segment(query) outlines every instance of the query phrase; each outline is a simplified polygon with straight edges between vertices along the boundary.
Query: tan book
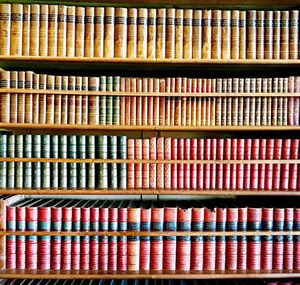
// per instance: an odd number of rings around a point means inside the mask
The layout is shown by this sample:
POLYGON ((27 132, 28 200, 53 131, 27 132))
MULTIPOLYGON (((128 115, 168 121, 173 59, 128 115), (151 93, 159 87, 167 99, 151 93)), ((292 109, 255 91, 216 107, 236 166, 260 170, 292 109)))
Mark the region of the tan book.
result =
MULTIPOLYGON (((249 126, 250 124, 250 97, 244 97, 244 101, 243 116, 243 125, 245 126, 249 126)), ((245 78, 244 85, 244 92, 246 93, 250 93, 250 78, 245 78)))
POLYGON ((257 21, 257 11, 255 10, 249 10, 251 11, 247 11, 247 50, 246 48, 247 59, 256 59, 256 49, 257 29, 256 25, 257 21))
POLYGON ((294 10, 290 11, 289 31, 289 58, 292 59, 298 59, 298 55, 299 53, 298 49, 299 41, 299 11, 297 10, 294 10))
POLYGON ((23 56, 27 56, 29 55, 30 41, 30 5, 28 4, 24 4, 23 7, 23 25, 22 29, 23 33, 22 38, 22 54, 23 56))
POLYGON ((29 42, 30 54, 32 56, 38 56, 39 54, 39 35, 40 15, 40 5, 36 4, 31 4, 30 7, 30 44, 29 42))
POLYGON ((200 59, 202 56, 202 10, 194 10, 193 13, 193 22, 192 27, 193 25, 192 36, 192 58, 195 59, 200 59))
MULTIPOLYGON (((55 95, 53 94, 47 94, 46 97, 46 124, 54 124, 55 106, 55 95)), ((46 88, 48 90, 54 90, 55 82, 55 76, 51 75, 47 75, 47 79, 46 88)))
POLYGON ((66 55, 66 43, 67 33, 67 6, 63 5, 59 5, 58 8, 58 15, 57 34, 57 56, 65 57, 66 55))
MULTIPOLYGON (((75 56, 78 57, 82 57, 84 56, 85 44, 85 8, 83 7, 76 7, 75 24, 75 29, 74 33, 75 41, 75 56)), ((74 25, 71 23, 67 22, 67 27, 68 29, 67 33, 69 33, 69 27, 73 32, 73 26, 71 27, 70 28, 69 24, 74 25)), ((70 41, 73 42, 73 35, 71 39, 70 37, 70 41)), ((69 46, 69 37, 68 40, 67 46, 69 46)), ((69 14, 69 9, 68 12, 69 14)))
POLYGON ((178 59, 182 59, 183 57, 183 10, 181 9, 176 9, 175 20, 175 58, 178 59))
POLYGON ((155 9, 150 8, 148 11, 148 37, 147 56, 149 58, 155 58, 156 56, 156 24, 157 10, 155 9))
POLYGON ((160 8, 158 9, 157 10, 156 30, 156 58, 161 59, 165 58, 166 40, 166 9, 164 8, 160 8))
MULTIPOLYGON (((76 113, 75 104, 76 99, 76 95, 69 95, 68 98, 68 124, 75 124, 76 113)), ((68 90, 70 90, 74 91, 75 89, 76 77, 74 76, 69 76, 68 79, 68 90)), ((99 108, 98 105, 97 108, 99 108)))
POLYGON ((239 59, 246 59, 246 11, 240 11, 239 22, 239 59))
POLYGON ((259 59, 264 59, 264 23, 265 11, 257 11, 257 19, 256 23, 257 29, 257 37, 256 42, 257 40, 256 54, 256 58, 259 59))
MULTIPOLYGON (((89 124, 94 125, 99 125, 99 96, 89 96, 89 110, 88 114, 89 118, 89 124)), ((92 91, 98 91, 99 89, 99 78, 97 77, 89 77, 89 90, 92 91)))
POLYGON ((10 34, 11 18, 11 4, 5 4, 1 3, 0 6, 0 55, 10 55, 10 40, 11 32, 10 34))
MULTIPOLYGON (((64 124, 68 124, 68 95, 62 95, 61 104, 61 123, 64 124)), ((68 76, 62 76, 62 80, 61 87, 62 90, 68 90, 68 76)))
POLYGON ((174 58, 175 56, 175 9, 173 8, 168 8, 166 14, 166 58, 174 58))
POLYGON ((203 16, 202 14, 203 19, 202 24, 202 58, 205 59, 210 59, 211 57, 211 52, 212 32, 212 14, 211 10, 203 10, 203 16))
MULTIPOLYGON (((182 126, 186 126, 187 110, 187 97, 182 97, 178 99, 181 100, 181 114, 180 125, 182 126)), ((182 83, 181 91, 182 93, 186 93, 187 83, 187 79, 188 78, 184 77, 181 79, 182 81, 181 85, 182 83)))
MULTIPOLYGON (((210 98, 210 126, 215 126, 216 122, 215 124, 216 110, 216 101, 215 99, 217 98, 210 98)), ((211 79, 211 84, 210 91, 208 92, 215 93, 216 87, 216 81, 215 79, 211 79)))
POLYGON ((66 53, 67 57, 74 57, 75 55, 75 36, 76 28, 75 30, 76 22, 75 24, 76 14, 76 7, 74 6, 67 6, 67 22, 66 49, 66 53))
MULTIPOLYGON (((221 126, 222 122, 222 97, 218 96, 216 97, 215 116, 215 125, 217 126, 221 126)), ((222 93, 222 78, 218 78, 216 84, 216 93, 222 93)))
MULTIPOLYGON (((144 126, 148 124, 148 99, 145 95, 143 98, 142 96, 142 106, 143 110, 142 115, 142 125, 144 125, 144 126)), ((142 77, 142 92, 148 92, 148 79, 144 77, 143 79, 142 77)))
POLYGON ((229 96, 225 99, 227 99, 226 106, 226 125, 228 126, 232 126, 232 96, 231 98, 230 93, 232 93, 232 78, 228 78, 227 81, 227 93, 229 93, 229 96))
MULTIPOLYGON (((54 123, 57 124, 61 124, 61 115, 62 107, 61 109, 62 99, 62 95, 61 94, 57 94, 55 95, 54 104, 54 123)), ((57 75, 56 77, 55 75, 55 80, 54 89, 57 90, 61 90, 62 86, 62 76, 57 75)))
MULTIPOLYGON (((33 94, 33 105, 32 107, 33 117, 32 119, 34 124, 38 124, 39 122, 39 99, 40 95, 38 94, 33 94)), ((39 89, 39 74, 34 73, 33 76, 33 89, 39 89)))
POLYGON ((49 6, 47 5, 40 5, 40 18, 39 37, 39 56, 47 56, 48 50, 48 15, 49 11, 48 10, 49 6))
MULTIPOLYGON (((251 126, 255 126, 256 124, 255 118, 256 114, 255 112, 256 108, 256 98, 253 96, 251 96, 250 99, 249 116, 249 125, 251 126)), ((255 93, 256 91, 256 78, 251 78, 250 81, 250 91, 251 93, 255 93)))
POLYGON ((197 126, 197 106, 198 98, 196 96, 198 95, 194 94, 197 92, 197 79, 192 79, 192 92, 194 96, 191 99, 192 103, 191 104, 191 125, 193 126, 197 126))
MULTIPOLYGON (((80 95, 76 95, 75 98, 75 124, 78 125, 82 124, 82 97, 84 97, 80 95)), ((82 89, 82 77, 80 76, 76 76, 75 89, 77 91, 81 91, 82 89)))
MULTIPOLYGON (((243 126, 243 120, 244 116, 243 112, 244 104, 244 99, 243 97, 239 97, 238 106, 238 124, 239 126, 243 126)), ((244 93, 244 78, 240 78, 239 81, 239 93, 244 93)))
MULTIPOLYGON (((227 114, 227 99, 226 97, 222 97, 222 109, 221 120, 221 124, 222 126, 226 126, 227 114)), ((223 78, 222 81, 222 93, 227 93, 227 78, 223 78)))
MULTIPOLYGON (((283 124, 283 97, 278 97, 278 102, 277 119, 277 124, 278 126, 282 126, 283 124)), ((283 78, 279 78, 278 81, 278 93, 282 93, 284 92, 283 87, 283 78)))
MULTIPOLYGON (((18 115, 17 110, 18 112, 18 94, 14 93, 11 93, 10 96, 10 123, 17 123, 18 115)), ((16 71, 11 71, 10 74, 10 88, 17 88, 18 84, 18 72, 16 71)))
POLYGON ((94 55, 94 24, 95 8, 93 7, 85 7, 85 27, 84 46, 84 56, 87 57, 93 57, 94 55))
MULTIPOLYGON (((131 113, 131 98, 130 96, 126 96, 125 99, 125 125, 130 125, 131 113)), ((127 92, 131 92, 131 79, 129 78, 125 78, 125 91, 127 92)), ((149 96, 148 98, 150 98, 149 96)))
POLYGON ((138 8, 137 25, 137 57, 140 58, 147 58, 147 31, 148 13, 148 9, 144 8, 138 8))
MULTIPOLYGON (((262 98, 260 96, 255 98, 255 122, 256 126, 261 126, 261 114, 262 102, 262 98)), ((256 78, 256 91, 257 93, 261 93, 262 91, 262 78, 256 78)))
POLYGON ((238 89, 239 79, 237 78, 233 78, 232 83, 232 93, 235 95, 232 98, 232 126, 238 126, 238 96, 236 96, 236 93, 238 93, 238 89))
MULTIPOLYGON (((137 100, 136 96, 131 96, 130 99, 130 125, 135 126, 136 124, 136 120, 137 116, 136 107, 137 103, 136 105, 137 100)), ((130 92, 134 93, 137 92, 136 83, 136 78, 131 78, 130 92)), ((159 114, 159 111, 158 112, 159 114)), ((155 117, 155 114, 154 115, 155 117)))
POLYGON ((221 51, 222 49, 222 56, 221 54, 222 59, 230 59, 231 57, 231 11, 227 10, 223 10, 225 11, 222 11, 221 30, 222 46, 221 51))
MULTIPOLYGON (((39 94, 39 124, 45 124, 46 122, 46 94, 39 94)), ((39 77, 39 88, 40 90, 44 90, 46 89, 47 77, 45 74, 40 74, 39 77)))
MULTIPOLYGON (((284 97, 283 100, 283 110, 282 119, 282 123, 284 126, 288 125, 288 101, 289 101, 287 97, 284 97)), ((284 93, 288 93, 289 91, 289 78, 285 77, 286 78, 283 78, 284 83, 283 84, 283 91, 284 93)))
POLYGON ((21 4, 12 4, 11 7, 11 16, 10 37, 10 55, 14 55, 18 56, 22 55, 22 27, 23 9, 23 5, 21 4))
MULTIPOLYGON (((277 126, 278 124, 278 99, 277 97, 273 97, 272 100, 272 110, 271 121, 272 121, 271 125, 273 126, 277 126)), ((273 78, 273 82, 272 89, 273 92, 278 93, 278 78, 273 78)))
MULTIPOLYGON (((174 119, 174 125, 177 126, 181 126, 181 116, 182 104, 181 97, 175 97, 175 102, 174 119)), ((175 92, 180 93, 181 93, 182 87, 182 78, 180 77, 178 78, 176 78, 175 87, 175 92)))
POLYGON ((272 59, 273 57, 273 11, 265 11, 264 32, 264 59, 272 59))
MULTIPOLYGON (((124 96, 120 96, 120 125, 125 125, 125 120, 126 112, 125 105, 126 97, 124 96)), ((120 90, 121 92, 125 92, 126 83, 126 79, 123 77, 121 77, 120 82, 120 90)), ((145 125, 147 125, 146 123, 145 125)))
POLYGON ((184 10, 183 23, 183 58, 187 59, 191 59, 192 57, 192 41, 193 25, 192 27, 193 19, 193 10, 191 9, 186 9, 184 10))
MULTIPOLYGON (((202 117, 202 111, 201 106, 202 108, 202 104, 201 93, 200 95, 199 93, 199 98, 197 98, 198 100, 197 99, 196 116, 196 124, 197 126, 201 126, 202 124, 202 120, 201 115, 202 117)), ((197 91, 200 93, 202 92, 202 80, 198 78, 197 81, 197 91)))
MULTIPOLYGON (((136 124, 137 126, 141 126, 142 124, 142 119, 143 109, 142 102, 142 98, 141 96, 137 96, 136 99, 136 124)), ((136 81, 136 91, 138 92, 142 92, 142 80, 141 78, 137 78, 136 81)))
MULTIPOLYGON (((32 123, 33 121, 33 94, 30 93, 25 95, 25 123, 32 123)), ((33 89, 33 77, 34 73, 31 71, 26 71, 25 74, 25 88, 28 89, 33 89)))
POLYGON ((239 59, 239 41, 240 37, 239 32, 239 20, 240 12, 237 10, 233 10, 231 13, 231 58, 234 59, 239 59))
POLYGON ((58 42, 57 43, 58 18, 58 6, 56 5, 49 5, 49 9, 48 26, 48 56, 57 56, 57 48, 58 42))
POLYGON ((127 54, 127 8, 116 8, 115 11, 115 16, 114 39, 115 37, 114 44, 114 56, 117 58, 126 58, 127 54))
MULTIPOLYGON (((8 93, 1 93, 0 96, 0 102, 1 106, 0 111, 1 109, 0 117, 0 121, 3 123, 9 123, 10 121, 10 94, 8 93)), ((10 86, 10 73, 11 72, 0 69, 0 84, 1 88, 9 88, 10 86)))
MULTIPOLYGON (((270 126, 272 125, 272 103, 273 99, 272 97, 268 97, 267 104, 267 125, 270 126)), ((272 78, 268 78, 267 81, 267 92, 269 93, 273 92, 272 85, 272 78)))
MULTIPOLYGON (((187 97, 186 100, 186 126, 191 126, 192 120, 191 111, 192 113, 192 99, 191 97, 187 97)), ((187 86, 186 91, 187 93, 191 93, 192 91, 192 80, 193 79, 189 78, 187 80, 187 86)))
POLYGON ((114 56, 114 36, 115 8, 111 7, 105 7, 104 26, 104 57, 107 58, 113 58, 114 56))
POLYGON ((221 59, 221 52, 222 42, 221 31, 222 11, 220 10, 213 10, 212 13, 212 39, 211 37, 212 45, 212 50, 211 55, 212 53, 212 59, 221 59))
POLYGON ((104 8, 102 7, 95 7, 95 14, 94 25, 95 23, 94 30, 94 56, 97 57, 103 57, 104 53, 104 8))
POLYGON ((127 32, 127 57, 130 58, 136 58, 137 56, 137 9, 135 8, 129 8, 128 11, 128 18, 127 23, 128 27, 127 32))
POLYGON ((280 30, 280 59, 289 59, 289 43, 290 39, 289 38, 289 11, 281 11, 280 30))
POLYGON ((274 11, 273 18, 273 59, 280 59, 280 20, 281 12, 279 11, 274 11))
MULTIPOLYGON (((82 98, 82 124, 87 125, 88 123, 88 97, 90 96, 83 95, 82 98)), ((82 78, 82 90, 84 91, 88 91, 88 78, 89 77, 85 76, 83 77, 82 78)))

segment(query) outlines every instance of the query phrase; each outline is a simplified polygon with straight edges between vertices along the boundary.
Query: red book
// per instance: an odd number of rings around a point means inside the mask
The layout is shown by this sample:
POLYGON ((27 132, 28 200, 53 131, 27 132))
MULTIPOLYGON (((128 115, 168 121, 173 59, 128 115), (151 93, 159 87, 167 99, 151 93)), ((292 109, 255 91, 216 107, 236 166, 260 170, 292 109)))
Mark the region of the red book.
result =
MULTIPOLYGON (((247 268, 247 240, 246 236, 239 236, 238 239, 238 260, 237 264, 238 266, 238 270, 246 270, 247 268)), ((239 208, 238 211, 238 230, 241 231, 246 231, 247 229, 247 215, 248 209, 246 208, 239 208)))
MULTIPOLYGON (((184 165, 183 163, 179 163, 177 166, 177 183, 178 189, 183 189, 184 187, 184 165)), ((178 146, 177 151, 178 160, 183 160, 184 158, 184 139, 180 138, 179 140, 178 138, 178 146)))
MULTIPOLYGON (((216 237, 216 254, 215 252, 216 258, 216 270, 225 270, 226 252, 226 240, 225 236, 220 236, 216 237)), ((226 229, 226 221, 227 209, 225 208, 217 208, 216 219, 216 230, 219 231, 225 231, 226 229)))
MULTIPOLYGON (((150 185, 150 165, 149 163, 146 163, 142 164, 142 188, 145 189, 149 189, 150 185)), ((148 160, 150 159, 150 143, 149 139, 143 139, 142 145, 143 153, 143 159, 148 160)))
MULTIPOLYGON (((140 270, 145 270, 145 271, 150 269, 150 237, 148 236, 142 236, 140 239, 140 270)), ((143 206, 141 210, 141 231, 150 231, 151 227, 151 208, 146 206, 146 204, 143 204, 143 206)))
MULTIPOLYGON (((240 163, 238 164, 237 165, 237 188, 238 190, 242 190, 243 189, 244 171, 244 164, 240 163)), ((237 146, 237 160, 242 160, 244 159, 244 155, 245 141, 244 139, 238 139, 237 146)))
MULTIPOLYGON (((137 189, 141 189, 142 187, 142 164, 140 163, 135 163, 134 166, 134 188, 137 189)), ((139 160, 140 160, 143 158, 142 145, 142 139, 135 139, 134 142, 135 149, 134 152, 134 159, 139 160)))
MULTIPOLYGON (((278 270, 282 270, 283 268, 283 261, 284 249, 283 236, 281 235, 276 235, 275 237, 274 235, 273 252, 273 269, 278 270)), ((284 208, 275 208, 274 211, 274 230, 281 231, 285 230, 284 229, 284 208)))
MULTIPOLYGON (((204 189, 209 190, 211 185, 210 184, 210 173, 211 165, 207 163, 205 163, 204 166, 204 189)), ((211 158, 211 140, 210 138, 206 138, 204 141, 204 160, 210 160, 211 158)))
MULTIPOLYGON (((190 188, 192 189, 196 189, 197 187, 197 164, 194 163, 190 165, 190 184, 190 188)), ((197 139, 191 139, 191 154, 190 159, 193 160, 197 160, 197 143, 198 145, 197 139)))
MULTIPOLYGON (((297 175, 299 180, 300 180, 299 174, 298 173, 300 172, 297 172, 298 166, 297 164, 290 164, 289 186, 289 190, 296 190, 297 188, 297 175)), ((299 155, 298 156, 299 148, 299 140, 297 139, 292 139, 291 142, 291 148, 290 155, 290 159, 298 159, 299 155)), ((300 184, 298 187, 299 190, 300 186, 300 184)))
MULTIPOLYGON (((286 235, 288 236, 284 236, 284 248, 283 265, 283 269, 286 270, 293 270, 294 256, 294 249, 293 236, 291 235, 286 235)), ((294 208, 285 208, 284 219, 284 230, 287 231, 293 231, 294 225, 294 208)))
MULTIPOLYGON (((219 190, 223 189, 223 165, 222 163, 216 165, 216 189, 220 189, 219 190)), ((223 160, 224 154, 224 139, 220 138, 219 138, 217 142, 217 146, 216 159, 219 160, 223 160)))
MULTIPOLYGON (((210 167, 210 189, 216 189, 216 164, 211 164, 210 167)), ((211 160, 216 160, 217 156, 217 139, 213 138, 212 140, 211 138, 211 160)))
MULTIPOLYGON (((230 167, 230 187, 232 190, 236 190, 237 188, 237 164, 231 164, 230 167)), ((238 139, 231 139, 231 159, 236 160, 237 160, 237 151, 238 139)))
MULTIPOLYGON (((237 270, 238 244, 237 236, 231 236, 226 238, 226 260, 225 269, 228 270, 237 270)), ((238 229, 238 208, 227 208, 226 226, 226 230, 231 231, 237 231, 238 229)))
MULTIPOLYGON (((273 182, 273 164, 266 164, 265 169, 265 189, 268 190, 272 190, 273 182)), ((267 139, 266 148, 266 158, 267 160, 271 160, 274 159, 274 139, 267 139)))
MULTIPOLYGON (((200 189, 204 189, 204 164, 198 164, 197 167, 197 188, 200 189)), ((198 139, 197 157, 198 160, 204 160, 204 139, 198 139)))
POLYGON ((61 269, 64 270, 70 270, 71 268, 71 237, 70 237, 64 236, 66 237, 62 237, 62 241, 61 246, 62 244, 61 251, 62 261, 61 265, 61 269))
MULTIPOLYGON (((61 241, 62 237, 58 236, 51 238, 51 269, 54 270, 60 270, 61 268, 61 241)), ((55 206, 57 207, 51 207, 51 230, 54 231, 61 231, 62 227, 62 209, 63 208, 55 206)))
MULTIPOLYGON (((99 236, 99 270, 107 271, 108 269, 108 237, 106 236, 99 236)), ((99 210, 99 230, 102 231, 108 231, 109 215, 108 208, 108 204, 104 204, 103 206, 102 204, 99 210)))
MULTIPOLYGON (((294 236, 294 269, 296 270, 300 270, 300 236, 298 235, 296 236, 294 236)), ((298 207, 294 209, 294 230, 296 231, 300 230, 300 208, 298 207)))
MULTIPOLYGON (((178 165, 176 164, 171 164, 171 188, 173 189, 177 189, 178 187, 177 169, 178 165)), ((177 160, 178 158, 177 151, 178 153, 178 141, 176 138, 172 138, 171 141, 171 159, 173 160, 177 160)))
MULTIPOLYGON (((251 164, 250 177, 250 188, 256 190, 258 189, 258 182, 259 178, 258 177, 259 165, 257 164, 251 164)), ((253 160, 258 160, 259 158, 259 148, 260 140, 258 139, 252 139, 251 158, 253 160)))
MULTIPOLYGON (((184 189, 190 189, 190 173, 191 169, 190 164, 184 164, 184 174, 183 178, 184 182, 184 189)), ((191 144, 190 139, 186 139, 188 138, 184 139, 184 160, 189 160, 191 159, 190 156, 191 149, 190 142, 191 144)))
MULTIPOLYGON (((262 236, 261 247, 262 256, 261 257, 261 269, 264 270, 272 270, 273 254, 273 237, 271 236, 262 236)), ((262 230, 267 231, 272 231, 273 229, 273 217, 274 213, 273 208, 262 208, 262 230)))
MULTIPOLYGON (((265 164, 259 164, 258 173, 259 176, 258 181, 258 187, 260 190, 264 190, 265 188, 265 164)), ((266 146, 267 140, 265 139, 260 139, 259 155, 259 159, 261 160, 266 159, 266 146)))
MULTIPOLYGON (((251 180, 251 165, 249 162, 248 164, 244 164, 244 189, 245 189, 249 190, 251 185, 250 186, 251 180)), ((245 160, 249 160, 251 159, 251 155, 252 141, 251 139, 245 139, 245 151, 244 158, 245 160)))
MULTIPOLYGON (((16 239, 16 268, 19 269, 25 269, 26 265, 26 257, 25 252, 26 254, 26 249, 25 236, 17 236, 16 239)), ((16 207, 16 230, 19 231, 24 231, 26 230, 25 213, 26 215, 25 207, 16 207)))
POLYGON ((261 268, 261 236, 248 236, 247 239, 247 269, 250 270, 260 270, 261 268))
MULTIPOLYGON (((9 269, 16 269, 16 236, 7 236, 6 241, 6 268, 9 269)), ((6 226, 6 230, 9 231, 15 231, 16 229, 16 207, 12 206, 8 206, 6 209, 6 220, 7 218, 6 226)), ((30 253, 30 252, 31 251, 27 252, 30 253)), ((27 246, 27 241, 26 244, 27 246)))
MULTIPOLYGON (((135 168, 134 163, 128 163, 127 166, 127 184, 128 188, 134 188, 135 186, 135 168)), ((127 159, 134 160, 135 158, 135 140, 133 139, 128 139, 127 142, 127 159)))
MULTIPOLYGON (((281 189, 288 190, 289 182, 289 171, 290 167, 289 164, 282 164, 280 174, 281 174, 280 181, 280 185, 281 189)), ((291 149, 291 140, 289 139, 285 139, 283 140, 282 151, 282 159, 286 160, 290 159, 291 149)))
MULTIPOLYGON (((164 165, 160 163, 157 163, 156 184, 157 188, 159 189, 163 189, 164 187, 164 165)), ((157 148, 156 146, 157 154, 157 159, 159 160, 163 160, 164 158, 164 138, 162 137, 158 137, 157 140, 157 148)))
MULTIPOLYGON (((300 123, 300 98, 298 97, 294 97, 294 125, 299 125, 300 123)), ((300 77, 298 76, 296 77, 295 78, 295 92, 300 92, 300 77)))
MULTIPOLYGON (((223 187, 225 190, 229 190, 230 188, 230 169, 231 167, 229 163, 225 163, 223 167, 224 168, 223 173, 223 187)), ((224 160, 231 160, 231 139, 225 139, 224 142, 224 160)))
MULTIPOLYGON (((150 188, 152 189, 156 189, 156 164, 154 163, 150 163, 150 173, 149 177, 150 181, 150 188)), ((155 160, 157 159, 156 146, 156 137, 151 137, 150 140, 150 158, 151 160, 155 160)))
MULTIPOLYGON (((273 167, 273 189, 278 190, 280 189, 280 183, 281 169, 281 165, 279 164, 274 164, 273 167)), ((282 145, 282 140, 280 139, 275 139, 274 142, 274 159, 279 160, 281 159, 282 145)))
MULTIPOLYGON (((164 163, 164 188, 167 189, 171 189, 171 165, 170 163, 166 163, 165 165, 164 163)), ((167 160, 171 160, 171 138, 165 138, 164 147, 164 159, 167 160)))
MULTIPOLYGON (((99 266, 99 237, 97 236, 93 236, 95 237, 90 237, 90 269, 93 270, 98 270, 99 266)), ((94 205, 94 206, 90 208, 90 230, 93 231, 99 231, 99 208, 94 205)))
MULTIPOLYGON (((126 271, 128 269, 127 264, 127 252, 128 254, 127 237, 125 236, 119 236, 117 241, 118 245, 118 253, 117 266, 118 270, 122 271, 126 271)), ((118 231, 123 232, 128 230, 128 226, 129 220, 128 215, 129 217, 129 212, 130 208, 127 208, 127 202, 123 207, 118 208, 118 231)), ((92 250, 90 254, 93 254, 92 250)))
MULTIPOLYGON (((108 270, 117 270, 117 237, 115 236, 109 236, 108 239, 108 270)), ((118 225, 118 202, 113 202, 108 209, 108 214, 109 230, 112 231, 117 231, 118 225)))

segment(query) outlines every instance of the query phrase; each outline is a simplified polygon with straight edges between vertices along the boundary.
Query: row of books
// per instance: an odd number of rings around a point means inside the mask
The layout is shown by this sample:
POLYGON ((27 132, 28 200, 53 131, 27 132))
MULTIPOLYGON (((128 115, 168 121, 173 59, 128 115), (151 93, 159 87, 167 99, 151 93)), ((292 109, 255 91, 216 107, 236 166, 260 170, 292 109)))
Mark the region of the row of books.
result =
MULTIPOLYGON (((38 135, 40 134, 33 135, 29 134, 25 135, 17 135, 4 133, 0 133, 0 157, 51 158, 79 158, 86 159, 84 158, 121 159, 127 159, 127 136, 117 136, 67 135, 38 135)), ((297 148, 298 140, 292 143, 297 148)))
POLYGON ((86 7, 81 7, 58 5, 42 5, 2 4, 0 8, 2 37, 0 55, 16 55, 77 57, 134 58, 219 59, 298 59, 299 17, 299 10, 283 11, 271 11, 251 10, 247 11, 229 10, 204 10, 190 9, 158 8, 86 7))

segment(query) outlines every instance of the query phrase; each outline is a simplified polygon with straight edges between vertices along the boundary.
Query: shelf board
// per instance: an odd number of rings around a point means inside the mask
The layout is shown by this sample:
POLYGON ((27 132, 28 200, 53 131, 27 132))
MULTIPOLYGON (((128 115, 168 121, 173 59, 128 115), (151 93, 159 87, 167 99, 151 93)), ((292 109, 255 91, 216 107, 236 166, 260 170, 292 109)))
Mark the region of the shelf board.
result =
POLYGON ((196 131, 201 132, 205 131, 222 132, 234 132, 241 131, 245 132, 262 131, 300 131, 300 126, 148 126, 106 125, 92 125, 50 124, 16 123, 0 123, 0 129, 11 130, 45 130, 55 130, 74 131, 78 130, 87 131, 160 131, 185 132, 189 132, 196 131))
POLYGON ((182 189, 21 189, 15 188, 13 189, 0 189, 0 195, 12 195, 10 194, 19 195, 173 195, 185 195, 208 196, 270 196, 274 197, 279 196, 300 196, 300 191, 278 190, 211 190, 206 190, 198 189, 200 190, 182 189))
POLYGON ((5 279, 10 279, 14 278, 21 279, 149 279, 222 279, 269 279, 292 278, 300 278, 300 271, 280 271, 276 270, 268 271, 146 271, 134 272, 128 271, 120 272, 77 270, 63 270, 59 271, 53 270, 13 270, 5 269, 0 271, 0 278, 5 279))
POLYGON ((173 231, 111 231, 85 231, 87 232, 79 231, 33 231, 0 231, 0 236, 153 236, 191 236, 189 237, 196 236, 275 236, 279 235, 284 236, 290 236, 288 235, 296 236, 300 235, 300 231, 218 231, 213 232, 211 231, 173 231))

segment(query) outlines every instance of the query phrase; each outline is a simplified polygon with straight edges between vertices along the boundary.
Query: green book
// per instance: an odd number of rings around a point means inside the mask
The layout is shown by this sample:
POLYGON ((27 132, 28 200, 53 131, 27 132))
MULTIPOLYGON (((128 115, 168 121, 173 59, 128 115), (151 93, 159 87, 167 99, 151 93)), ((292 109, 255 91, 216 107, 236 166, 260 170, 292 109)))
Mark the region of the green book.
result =
POLYGON ((101 135, 103 136, 96 136, 96 158, 103 159, 107 159, 108 157, 108 138, 109 137, 101 135))
POLYGON ((68 144, 67 148, 68 152, 68 158, 73 158, 73 159, 77 158, 77 137, 74 135, 69 135, 68 138, 68 144))
POLYGON ((67 158, 67 136, 65 135, 60 135, 59 138, 59 157, 62 158, 67 158))
POLYGON ((127 157, 127 137, 125 136, 118 136, 117 139, 117 151, 118 151, 117 155, 118 159, 126 159, 127 157))
POLYGON ((59 188, 67 188, 68 184, 67 185, 68 179, 68 174, 67 167, 67 163, 59 163, 59 188))
POLYGON ((23 156, 23 135, 15 135, 15 153, 16 157, 18 157, 22 158, 23 156))
POLYGON ((78 135, 80 136, 77 136, 77 144, 78 152, 77 150, 78 156, 78 158, 85 159, 86 157, 86 136, 82 135, 78 135))
POLYGON ((41 188, 41 163, 39 162, 33 162, 32 165, 33 166, 32 171, 33 183, 32 183, 33 188, 37 189, 41 188))
POLYGON ((50 146, 51 158, 58 158, 59 156, 59 136, 57 135, 51 135, 51 144, 50 146))
POLYGON ((5 134, 0 134, 0 157, 7 157, 7 135, 5 134))
MULTIPOLYGON (((100 125, 105 125, 106 123, 106 106, 107 96, 101 96, 100 99, 100 125)), ((100 79, 100 91, 106 91, 106 76, 101 76, 100 79)))
POLYGON ((108 182, 109 180, 108 187, 111 189, 117 189, 118 187, 118 167, 117 163, 110 163, 109 166, 109 177, 108 182))
POLYGON ((97 187, 101 189, 104 189, 108 188, 108 164, 106 163, 101 163, 97 165, 98 167, 98 183, 97 187))
POLYGON ((7 162, 0 162, 0 187, 1 189, 5 189, 7 186, 7 162))
POLYGON ((47 189, 48 187, 49 189, 51 184, 50 182, 51 180, 50 175, 51 171, 50 162, 43 162, 42 165, 42 188, 47 189))
MULTIPOLYGON (((120 123, 120 96, 113 96, 113 125, 119 125, 120 123)), ((119 76, 115 76, 113 79, 113 91, 118 92, 120 92, 120 78, 119 76)))
POLYGON ((8 138, 7 141, 8 139, 7 152, 7 156, 10 157, 15 157, 15 135, 10 134, 9 136, 8 134, 8 138))
POLYGON ((23 169, 24 177, 24 188, 28 189, 32 188, 32 162, 25 162, 24 165, 24 171, 23 169))
POLYGON ((95 159, 95 136, 87 136, 87 158, 94 159, 95 159))
POLYGON ((88 176, 87 174, 87 187, 91 189, 94 188, 95 188, 95 164, 93 163, 88 163, 87 166, 88 167, 87 172, 88 176))
POLYGON ((15 162, 15 188, 23 188, 23 162, 15 162))
POLYGON ((51 188, 57 189, 58 187, 59 189, 59 163, 55 162, 52 162, 50 167, 51 171, 50 176, 51 178, 50 182, 51 188))
POLYGON ((75 163, 69 163, 68 166, 68 188, 77 188, 77 164, 75 163))
POLYGON ((39 135, 33 135, 32 142, 33 143, 32 146, 32 154, 34 158, 41 158, 41 136, 39 135))
POLYGON ((8 162, 7 165, 7 174, 8 172, 7 179, 7 188, 14 188, 15 186, 15 162, 8 162))
POLYGON ((118 164, 118 188, 123 189, 125 189, 127 186, 127 164, 125 163, 122 163, 118 164))
POLYGON ((111 159, 117 159, 118 149, 117 144, 118 146, 117 140, 117 136, 109 136, 108 139, 108 158, 111 159))
POLYGON ((42 157, 45 158, 50 158, 50 135, 42 135, 42 157))
POLYGON ((77 177, 78 183, 77 181, 78 188, 86 188, 86 164, 84 163, 79 163, 78 166, 78 173, 77 177))
POLYGON ((24 138, 24 157, 29 158, 33 157, 32 156, 32 135, 25 135, 24 138))

